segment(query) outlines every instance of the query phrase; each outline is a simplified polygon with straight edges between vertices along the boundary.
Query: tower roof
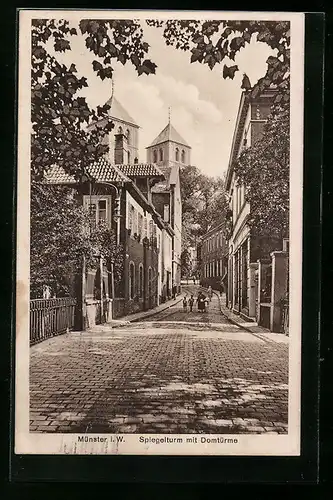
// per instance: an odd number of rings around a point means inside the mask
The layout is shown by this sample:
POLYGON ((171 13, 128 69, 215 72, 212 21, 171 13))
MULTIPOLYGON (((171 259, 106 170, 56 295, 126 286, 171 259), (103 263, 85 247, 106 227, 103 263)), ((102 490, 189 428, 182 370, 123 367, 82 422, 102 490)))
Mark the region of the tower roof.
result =
POLYGON ((135 121, 129 114, 119 101, 114 97, 108 100, 106 104, 110 105, 112 106, 109 111, 109 115, 113 118, 117 119, 121 121, 129 124, 138 128, 140 128, 139 127, 135 121), (111 104, 111 100, 112 101, 112 105, 111 104))
POLYGON ((181 145, 183 145, 189 148, 190 147, 187 143, 177 131, 170 122, 166 126, 149 146, 150 147, 169 141, 177 143, 181 145))

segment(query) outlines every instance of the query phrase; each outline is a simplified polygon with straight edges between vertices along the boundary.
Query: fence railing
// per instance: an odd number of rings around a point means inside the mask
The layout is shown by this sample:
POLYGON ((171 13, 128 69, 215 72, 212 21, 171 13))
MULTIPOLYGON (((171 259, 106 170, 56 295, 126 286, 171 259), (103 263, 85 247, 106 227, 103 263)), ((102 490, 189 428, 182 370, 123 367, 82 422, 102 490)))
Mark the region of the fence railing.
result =
POLYGON ((73 328, 74 322, 76 299, 67 297, 69 298, 39 299, 34 299, 30 301, 30 345, 38 343, 48 338, 65 333, 73 328))

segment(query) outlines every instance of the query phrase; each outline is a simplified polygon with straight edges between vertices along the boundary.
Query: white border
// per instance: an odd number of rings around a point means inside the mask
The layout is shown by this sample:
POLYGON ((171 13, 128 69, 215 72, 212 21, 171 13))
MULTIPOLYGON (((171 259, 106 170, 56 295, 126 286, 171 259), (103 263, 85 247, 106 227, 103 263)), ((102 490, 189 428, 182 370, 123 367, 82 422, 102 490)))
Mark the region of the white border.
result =
MULTIPOLYGON (((15 454, 83 454, 190 455, 224 455, 253 456, 257 455, 278 456, 298 456, 300 452, 300 396, 301 354, 301 302, 302 280, 302 232, 303 170, 303 106, 304 84, 304 13, 240 12, 161 11, 121 10, 114 11, 84 10, 37 10, 21 9, 19 15, 19 48, 18 143, 17 240, 16 374, 15 408, 15 454), (29 433, 29 280, 30 218, 29 214, 30 200, 30 161, 30 106, 31 98, 30 79, 31 41, 30 24, 32 18, 51 17, 73 20, 83 18, 110 18, 111 13, 113 18, 158 19, 182 18, 256 20, 287 20, 291 22, 291 120, 290 227, 290 333, 289 356, 289 423, 287 435, 247 435, 223 436, 229 439, 234 438, 238 439, 238 444, 167 444, 154 444, 146 445, 139 442, 140 434, 124 435, 124 443, 113 442, 113 436, 109 434, 101 435, 107 438, 107 443, 78 443, 78 434, 43 434, 29 433)), ((222 436, 206 435, 209 439, 222 436)), ((182 437, 186 442, 186 435, 171 437, 182 437)), ((199 441, 204 435, 197 435, 199 441)), ((163 437, 153 434, 154 438, 163 437)))

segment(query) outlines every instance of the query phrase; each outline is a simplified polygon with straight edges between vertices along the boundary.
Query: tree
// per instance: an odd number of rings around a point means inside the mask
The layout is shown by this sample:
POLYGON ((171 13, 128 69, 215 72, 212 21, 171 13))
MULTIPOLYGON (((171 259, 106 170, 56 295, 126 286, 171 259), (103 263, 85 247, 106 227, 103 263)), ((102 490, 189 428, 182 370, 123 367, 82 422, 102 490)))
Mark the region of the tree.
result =
POLYGON ((192 267, 191 263, 190 254, 188 250, 186 249, 184 249, 181 254, 181 265, 182 277, 188 277, 190 272, 191 272, 192 267))
POLYGON ((102 225, 92 228, 89 215, 77 201, 73 190, 67 187, 45 185, 33 183, 31 191, 31 227, 30 250, 30 274, 31 292, 33 297, 40 297, 43 285, 48 285, 56 295, 61 294, 70 295, 73 291, 73 278, 81 269, 83 256, 85 257, 88 267, 96 268, 96 254, 103 254, 106 259, 115 258, 115 283, 120 283, 122 276, 122 249, 116 245, 115 236, 111 230, 102 225))
POLYGON ((163 28, 163 34, 166 44, 180 50, 191 52, 190 62, 206 64, 212 70, 216 64, 224 63, 221 77, 233 79, 239 69, 237 65, 232 63, 239 52, 255 38, 259 42, 266 43, 271 49, 276 50, 276 56, 270 56, 267 60, 267 71, 252 87, 247 75, 243 75, 242 88, 249 90, 251 97, 255 98, 273 85, 277 88, 275 103, 285 107, 289 105, 290 82, 290 23, 286 21, 254 21, 212 20, 201 21, 193 20, 168 20, 164 21, 148 20, 148 25, 163 28))
POLYGON ((242 152, 235 164, 234 170, 239 182, 245 185, 245 198, 250 204, 249 224, 259 235, 280 238, 287 237, 289 229, 289 155, 290 151, 289 126, 289 109, 284 109, 271 115, 266 124, 262 138, 256 141, 253 145, 242 152))
POLYGON ((89 85, 85 76, 79 77, 74 62, 67 66, 59 62, 56 54, 71 51, 71 38, 80 32, 85 38, 86 48, 97 57, 92 63, 94 71, 100 79, 112 78, 113 70, 111 63, 113 59, 122 63, 131 62, 139 74, 154 73, 156 65, 145 57, 150 47, 143 39, 143 31, 138 21, 128 20, 94 20, 84 19, 77 25, 65 20, 35 19, 32 22, 32 62, 31 81, 32 91, 31 114, 32 127, 31 148, 31 167, 33 180, 40 180, 48 168, 54 164, 58 164, 67 172, 78 178, 83 174, 85 165, 100 158, 109 149, 102 142, 103 137, 112 129, 113 125, 107 114, 109 106, 98 106, 96 110, 90 108, 84 97, 79 96, 80 91, 89 85), (86 127, 92 123, 96 123, 95 127, 86 127))
POLYGON ((183 231, 182 235, 183 247, 184 249, 190 246, 195 246, 196 240, 208 231, 212 227, 221 223, 224 221, 227 205, 224 179, 220 177, 212 178, 202 174, 198 168, 194 166, 186 166, 181 168, 180 172, 180 176, 182 200, 182 227, 183 231))

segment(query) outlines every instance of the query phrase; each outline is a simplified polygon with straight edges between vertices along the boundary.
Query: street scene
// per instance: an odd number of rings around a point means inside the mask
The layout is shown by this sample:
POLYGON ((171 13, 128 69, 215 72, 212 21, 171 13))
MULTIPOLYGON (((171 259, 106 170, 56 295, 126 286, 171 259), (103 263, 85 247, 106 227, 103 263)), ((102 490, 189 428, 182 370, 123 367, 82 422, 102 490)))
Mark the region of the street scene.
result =
POLYGON ((290 21, 280 20, 195 19, 99 18, 88 19, 60 12, 56 17, 31 18, 31 156, 29 165, 30 199, 29 366, 29 433, 76 434, 288 434, 289 396, 289 305, 290 43, 290 21))
MULTIPOLYGON (((205 313, 198 312, 196 305, 191 311, 184 312, 182 300, 164 311, 132 324, 116 328, 105 327, 87 334, 73 333, 34 346, 31 358, 31 398, 30 429, 37 432, 108 433, 214 433, 222 434, 255 433, 283 434, 287 432, 288 414, 288 345, 280 339, 273 339, 260 333, 254 334, 232 323, 221 314, 218 296, 214 295, 205 313)), ((198 286, 185 287, 187 295, 196 294, 198 286)))

